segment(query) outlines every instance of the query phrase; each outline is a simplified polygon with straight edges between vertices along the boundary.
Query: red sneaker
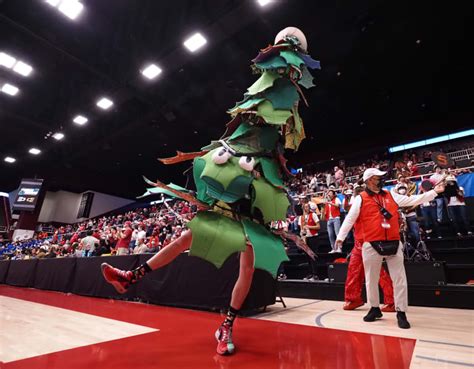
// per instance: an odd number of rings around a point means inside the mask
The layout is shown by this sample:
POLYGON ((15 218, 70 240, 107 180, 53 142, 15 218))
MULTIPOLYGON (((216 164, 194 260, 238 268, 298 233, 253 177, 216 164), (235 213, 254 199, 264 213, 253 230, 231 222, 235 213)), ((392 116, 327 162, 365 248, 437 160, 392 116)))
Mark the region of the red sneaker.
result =
POLYGON ((382 312, 394 312, 396 311, 395 306, 394 304, 388 304, 384 305, 381 309, 382 312))
POLYGON ((234 353, 235 347, 232 341, 232 328, 225 324, 222 324, 218 329, 215 334, 215 336, 218 342, 217 349, 217 353, 220 355, 230 355, 234 353))
POLYGON ((101 263, 101 270, 104 277, 107 282, 113 285, 117 292, 121 294, 125 293, 132 282, 133 277, 133 273, 130 271, 125 271, 115 268, 110 265, 106 263, 101 263))
POLYGON ((343 305, 343 309, 346 310, 354 310, 364 305, 364 302, 359 301, 359 302, 348 301, 343 305))

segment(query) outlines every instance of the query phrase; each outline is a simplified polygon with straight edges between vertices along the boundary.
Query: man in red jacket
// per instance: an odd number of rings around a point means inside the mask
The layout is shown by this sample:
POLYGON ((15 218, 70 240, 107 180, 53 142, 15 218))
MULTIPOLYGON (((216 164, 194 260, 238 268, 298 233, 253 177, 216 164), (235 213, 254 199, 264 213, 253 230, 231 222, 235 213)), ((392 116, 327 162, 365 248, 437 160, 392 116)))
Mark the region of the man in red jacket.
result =
MULTIPOLYGON (((354 225, 354 246, 351 252, 347 275, 345 285, 345 302, 343 306, 343 310, 354 310, 359 307, 364 305, 362 298, 362 290, 364 279, 364 270, 362 258, 363 232, 361 226, 360 221, 356 221, 354 225)), ((387 271, 382 266, 381 270, 379 284, 383 291, 384 305, 381 310, 383 312, 395 312, 392 281, 387 271)), ((362 187, 356 187, 354 194, 354 198, 362 192, 362 187)), ((348 211, 353 202, 352 200, 351 203, 347 208, 348 211)))
POLYGON ((394 285, 395 307, 397 311, 398 327, 408 329, 410 325, 406 317, 406 313, 408 306, 408 295, 406 275, 404 265, 403 246, 400 241, 398 214, 398 207, 415 206, 434 199, 440 193, 444 191, 444 184, 439 184, 432 190, 423 194, 409 197, 384 190, 382 177, 387 173, 374 168, 369 168, 362 174, 367 189, 356 198, 337 236, 336 247, 342 247, 342 243, 353 226, 358 220, 362 226, 363 238, 362 255, 365 273, 367 297, 371 308, 363 320, 367 322, 372 322, 383 316, 379 307, 380 301, 378 286, 379 275, 383 260, 385 259, 394 285))

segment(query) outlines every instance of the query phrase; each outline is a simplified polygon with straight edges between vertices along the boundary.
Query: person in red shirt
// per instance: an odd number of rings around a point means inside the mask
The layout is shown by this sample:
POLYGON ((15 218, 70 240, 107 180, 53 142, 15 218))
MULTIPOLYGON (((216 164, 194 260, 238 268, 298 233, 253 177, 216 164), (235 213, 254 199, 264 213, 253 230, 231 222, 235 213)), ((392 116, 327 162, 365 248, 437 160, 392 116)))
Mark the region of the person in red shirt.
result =
POLYGON ((129 243, 130 245, 133 230, 132 230, 130 221, 126 221, 124 224, 124 228, 118 231, 118 241, 116 245, 116 250, 117 250, 116 254, 117 256, 124 255, 128 255, 129 253, 129 243))

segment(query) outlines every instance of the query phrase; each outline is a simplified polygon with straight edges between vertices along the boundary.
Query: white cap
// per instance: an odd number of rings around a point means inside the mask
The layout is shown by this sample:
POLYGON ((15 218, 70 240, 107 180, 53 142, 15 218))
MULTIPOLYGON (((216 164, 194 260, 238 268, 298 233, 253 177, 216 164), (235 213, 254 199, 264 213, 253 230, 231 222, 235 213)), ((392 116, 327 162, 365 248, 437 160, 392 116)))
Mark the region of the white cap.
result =
POLYGON ((315 211, 316 211, 317 206, 314 202, 310 202, 308 203, 309 205, 310 210, 314 212, 315 211))
POLYGON ((388 172, 380 171, 379 169, 375 168, 370 168, 365 170, 363 175, 363 179, 364 183, 366 181, 373 176, 383 176, 388 172))

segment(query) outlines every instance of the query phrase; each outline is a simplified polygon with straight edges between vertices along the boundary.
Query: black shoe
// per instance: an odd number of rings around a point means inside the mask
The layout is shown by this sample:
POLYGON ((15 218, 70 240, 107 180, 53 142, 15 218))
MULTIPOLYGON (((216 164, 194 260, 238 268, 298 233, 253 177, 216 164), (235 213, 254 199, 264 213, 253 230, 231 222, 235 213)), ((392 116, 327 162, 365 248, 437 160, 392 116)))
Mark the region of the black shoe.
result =
POLYGON ((410 324, 407 319, 406 316, 405 312, 403 312, 399 311, 398 313, 397 311, 397 319, 399 328, 405 329, 409 329, 411 327, 410 324))
POLYGON ((366 316, 364 316, 363 320, 366 322, 372 322, 382 317, 383 315, 379 307, 371 307, 371 308, 366 316))

